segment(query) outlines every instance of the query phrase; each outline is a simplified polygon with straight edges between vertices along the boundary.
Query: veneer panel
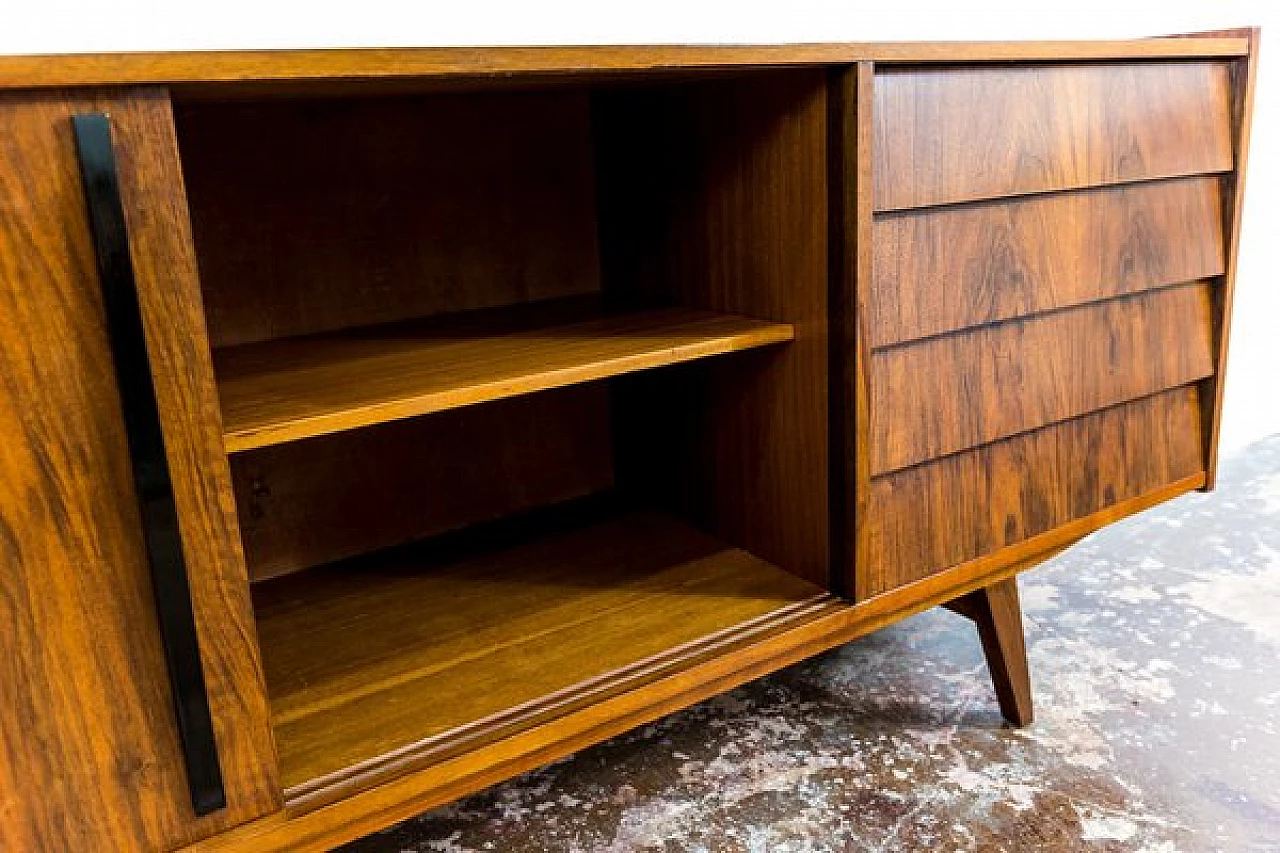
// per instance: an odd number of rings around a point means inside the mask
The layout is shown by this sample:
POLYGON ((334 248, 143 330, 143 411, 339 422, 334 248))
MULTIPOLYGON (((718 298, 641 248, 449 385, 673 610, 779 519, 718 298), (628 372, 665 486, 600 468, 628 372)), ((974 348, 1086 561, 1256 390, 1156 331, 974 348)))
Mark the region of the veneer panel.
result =
POLYGON ((715 534, 815 583, 829 583, 831 524, 828 484, 830 465, 827 211, 828 179, 827 79, 821 70, 805 69, 613 93, 597 98, 593 109, 599 164, 602 269, 606 296, 625 301, 655 297, 678 304, 772 320, 793 326, 795 339, 783 346, 704 363, 705 376, 674 445, 659 445, 653 438, 669 425, 670 400, 660 388, 653 398, 633 397, 618 433, 619 455, 644 460, 645 477, 664 503, 715 534))
POLYGON ((866 548, 859 552, 858 568, 874 595, 931 575, 957 564, 987 555, 1205 470, 1201 434, 1201 398, 1194 384, 1164 392, 938 460, 873 479, 868 512, 866 548))
POLYGON ((874 161, 876 210, 909 208, 1155 178, 1230 170, 1233 166, 1231 93, 1228 64, 1213 62, 1136 62, 1124 64, 1043 65, 889 69, 876 76, 874 161))
POLYGON ((286 444, 263 448, 230 457, 250 578, 260 579, 301 569, 606 490, 614 484, 608 387, 593 383, 286 444))
POLYGON ((649 675, 642 663, 661 655, 697 654, 690 645, 781 611, 824 599, 822 589, 663 515, 627 513, 518 544, 453 560, 405 550, 289 577, 255 587, 254 593, 284 783, 287 789, 306 790, 408 747, 426 753, 462 727, 502 728, 504 718, 531 725, 541 717, 529 713, 535 703, 552 713, 597 679, 614 680, 616 689, 649 675))
POLYGON ((1224 180, 1224 226, 1227 248, 1227 265, 1221 290, 1215 306, 1215 336, 1218 368, 1213 378, 1204 382, 1202 390, 1209 405, 1204 406, 1206 418, 1204 433, 1207 460, 1206 491, 1215 487, 1218 463, 1218 450, 1225 389, 1225 373, 1229 348, 1232 313, 1239 258, 1239 248, 1245 184, 1256 82, 1260 28, 1252 27, 1200 34, 1195 37, 1237 36, 1247 39, 1250 46, 1248 56, 1229 62, 1232 112, 1232 139, 1235 155, 1235 171, 1224 180))
POLYGON ((1220 275, 1225 269, 1221 178, 1196 177, 1030 197, 975 205, 961 205, 877 216, 873 228, 873 268, 868 327, 873 348, 979 325, 1159 287, 1220 275))
POLYGON ((871 442, 869 450, 873 474, 882 474, 1203 378, 1214 373, 1212 285, 1197 282, 960 332, 874 352, 870 368, 871 442))

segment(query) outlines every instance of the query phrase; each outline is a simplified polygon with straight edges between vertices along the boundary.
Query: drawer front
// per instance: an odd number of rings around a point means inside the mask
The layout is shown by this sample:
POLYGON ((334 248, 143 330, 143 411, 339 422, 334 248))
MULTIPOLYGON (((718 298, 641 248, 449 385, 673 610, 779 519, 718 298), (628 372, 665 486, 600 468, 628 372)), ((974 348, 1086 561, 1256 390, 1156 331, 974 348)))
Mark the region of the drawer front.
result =
POLYGON ((987 326, 872 353, 869 365, 871 472, 877 475, 972 448, 1207 377, 1213 373, 1212 285, 1200 282, 987 326))
POLYGON ((1019 317, 1220 275, 1225 269, 1222 223, 1222 178, 1207 176, 1049 194, 974 205, 960 205, 886 214, 876 218, 873 227, 873 265, 867 329, 870 346, 881 347, 1019 317))
POLYGON ((1202 472, 1201 403, 1198 388, 1194 386, 1175 389, 872 480, 868 529, 858 561, 868 593, 875 594, 934 574, 943 568, 985 556, 1202 472))
POLYGON ((1228 65, 1217 62, 1146 62, 1121 64, 985 66, 890 70, 876 74, 873 137, 874 205, 877 210, 893 210, 1173 176, 1227 171, 1233 168, 1230 77, 1228 65))

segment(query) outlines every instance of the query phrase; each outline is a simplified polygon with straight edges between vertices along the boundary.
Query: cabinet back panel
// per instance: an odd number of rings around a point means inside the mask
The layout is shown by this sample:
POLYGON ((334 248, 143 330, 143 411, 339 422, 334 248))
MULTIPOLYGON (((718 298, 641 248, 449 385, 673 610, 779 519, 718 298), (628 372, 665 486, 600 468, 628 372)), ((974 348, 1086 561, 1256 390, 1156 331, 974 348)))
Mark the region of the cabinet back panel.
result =
POLYGON ((1230 170, 1233 163, 1229 65, 1215 62, 1162 62, 1158 63, 946 67, 893 70, 876 75, 874 110, 875 208, 881 211, 1155 178, 1230 170))
POLYGON ((217 347, 435 314, 595 292, 599 287, 588 97, 584 92, 528 92, 370 99, 190 103, 179 111, 179 132, 212 344, 217 347))
POLYGON ((880 215, 873 225, 873 277, 869 301, 868 344, 877 347, 1158 287, 1220 275, 1225 270, 1220 177, 1213 176, 1136 184, 880 215))
POLYGON ((600 382, 256 450, 232 456, 232 469, 249 571, 254 580, 275 576, 608 489, 613 481, 607 388, 600 382))

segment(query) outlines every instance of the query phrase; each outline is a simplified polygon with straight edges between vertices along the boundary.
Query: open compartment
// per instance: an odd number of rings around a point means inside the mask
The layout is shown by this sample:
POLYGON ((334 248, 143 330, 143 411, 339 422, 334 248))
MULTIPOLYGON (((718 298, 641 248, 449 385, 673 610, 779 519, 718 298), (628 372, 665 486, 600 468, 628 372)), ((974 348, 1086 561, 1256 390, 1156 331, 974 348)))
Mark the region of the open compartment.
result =
POLYGON ((319 802, 534 728, 595 700, 633 690, 812 618, 829 604, 827 253, 826 79, 819 71, 775 70, 681 78, 564 79, 523 86, 475 80, 448 90, 353 98, 319 92, 224 101, 206 95, 178 103, 178 129, 223 416, 287 800, 319 802))

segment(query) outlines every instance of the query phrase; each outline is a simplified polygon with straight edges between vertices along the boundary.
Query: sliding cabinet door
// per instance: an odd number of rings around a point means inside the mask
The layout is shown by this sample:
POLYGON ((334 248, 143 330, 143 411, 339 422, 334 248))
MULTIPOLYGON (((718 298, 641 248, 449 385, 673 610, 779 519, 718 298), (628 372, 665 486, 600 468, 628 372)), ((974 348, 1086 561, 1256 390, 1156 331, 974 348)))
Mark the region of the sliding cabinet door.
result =
MULTIPOLYGON (((279 807, 273 751, 200 303, 195 263, 168 97, 162 91, 114 91, 107 93, 30 92, 0 96, 0 849, 17 851, 166 850, 279 807), (72 117, 105 113, 114 141, 96 151, 98 217, 92 220, 101 247, 127 246, 151 363, 123 360, 116 336, 129 330, 108 322, 91 220, 72 117), (189 580, 187 636, 193 621, 200 651, 183 642, 183 586, 170 573, 153 585, 152 566, 163 572, 182 565, 189 580), (116 367, 155 401, 149 420, 117 380, 116 367), (167 464, 168 493, 155 459, 138 459, 149 429, 167 464), (179 731, 174 695, 181 697, 187 750, 206 762, 190 768, 179 731), (157 602, 169 608, 170 677, 157 602), (176 512, 178 539, 165 532, 165 505, 176 512), (117 174, 120 202, 111 210, 112 188, 101 170, 117 174)), ((126 268, 118 254, 107 261, 116 274, 126 268)))

